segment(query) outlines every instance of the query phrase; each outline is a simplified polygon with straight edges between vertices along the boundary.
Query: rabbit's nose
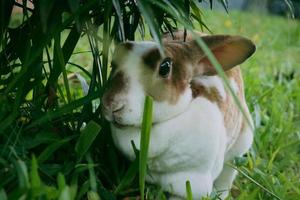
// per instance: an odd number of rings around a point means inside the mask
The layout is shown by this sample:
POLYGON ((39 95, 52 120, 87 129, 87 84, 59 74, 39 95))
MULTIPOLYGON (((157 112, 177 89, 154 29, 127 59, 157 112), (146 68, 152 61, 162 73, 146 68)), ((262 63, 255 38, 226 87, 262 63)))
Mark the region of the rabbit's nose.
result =
POLYGON ((103 102, 103 110, 102 110, 105 117, 108 121, 113 121, 116 117, 120 117, 120 116, 124 110, 125 106, 125 103, 118 101, 120 102, 112 101, 114 102, 107 103, 103 102))
POLYGON ((119 104, 119 105, 113 108, 112 111, 113 116, 117 115, 123 111, 125 106, 124 104, 119 104))

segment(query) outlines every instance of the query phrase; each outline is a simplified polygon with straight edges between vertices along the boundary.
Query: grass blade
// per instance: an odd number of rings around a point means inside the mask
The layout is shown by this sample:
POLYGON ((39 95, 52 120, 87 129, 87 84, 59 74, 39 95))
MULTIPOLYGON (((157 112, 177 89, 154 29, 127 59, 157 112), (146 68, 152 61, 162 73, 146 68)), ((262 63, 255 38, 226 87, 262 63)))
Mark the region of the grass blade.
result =
POLYGON ((55 151, 56 151, 65 144, 70 141, 75 137, 73 136, 69 136, 69 137, 58 141, 53 143, 45 148, 40 154, 38 157, 38 162, 41 163, 45 161, 50 157, 52 156, 55 151))
POLYGON ((296 18, 295 17, 295 7, 293 6, 293 2, 290 0, 284 0, 284 1, 287 6, 289 10, 289 14, 290 14, 292 19, 296 18))
POLYGON ((187 200, 193 200, 192 191, 190 181, 186 181, 186 190, 187 200))
POLYGON ((66 68, 65 67, 66 63, 65 62, 63 53, 62 49, 60 45, 60 35, 56 36, 58 37, 55 37, 54 47, 56 55, 58 55, 53 59, 57 59, 57 62, 59 66, 60 67, 63 74, 63 80, 66 91, 68 103, 70 103, 72 99, 71 96, 70 88, 69 83, 67 76, 66 68))
POLYGON ((1 13, 0 22, 0 39, 1 39, 0 43, 0 47, 1 47, 3 35, 9 23, 13 8, 14 2, 15 1, 9 1, 3 0, 5 1, 1 1, 0 5, 0 15, 1 13))
POLYGON ((259 183, 250 176, 244 172, 244 171, 230 163, 226 163, 228 166, 236 170, 245 177, 256 185, 263 190, 272 196, 279 200, 283 200, 280 197, 273 192, 268 189, 259 183))
POLYGON ((228 13, 228 0, 219 0, 219 1, 222 5, 226 12, 228 13))
POLYGON ((159 32, 160 32, 159 29, 158 25, 153 17, 154 16, 153 11, 151 8, 151 4, 145 1, 137 1, 137 4, 139 9, 147 24, 154 40, 159 44, 159 49, 161 54, 164 55, 164 51, 163 51, 161 38, 159 32))
POLYGON ((1 189, 0 192, 0 199, 3 200, 7 200, 7 195, 4 189, 1 189))
POLYGON ((95 192, 93 191, 89 191, 87 194, 87 199, 90 200, 100 200, 100 199, 99 195, 95 192))
POLYGON ((34 188, 39 188, 41 186, 41 182, 40 177, 38 171, 38 164, 35 156, 32 156, 31 170, 30 173, 31 187, 34 188))
POLYGON ((118 17, 119 23, 119 27, 121 31, 121 36, 123 43, 125 40, 125 35, 124 26, 123 19, 123 15, 121 11, 121 8, 119 0, 112 0, 114 7, 118 17))
POLYGON ((117 187, 114 192, 114 194, 118 194, 125 188, 131 184, 135 177, 138 171, 139 165, 139 159, 136 159, 130 166, 126 173, 125 174, 121 181, 117 187))
POLYGON ((90 187, 93 193, 94 191, 96 194, 97 190, 97 180, 94 168, 94 163, 92 159, 90 154, 87 154, 86 158, 88 162, 89 177, 90 187))
POLYGON ((58 188, 60 192, 62 191, 65 186, 66 188, 66 183, 65 178, 63 174, 59 173, 57 177, 57 182, 58 188))
POLYGON ((29 188, 30 185, 29 180, 28 170, 26 165, 24 161, 20 160, 18 160, 14 162, 17 173, 19 183, 19 187, 22 188, 29 188))
POLYGON ((74 188, 72 188, 66 184, 66 182, 65 178, 63 174, 59 173, 57 178, 57 182, 59 191, 59 195, 58 200, 70 200, 74 199, 74 193, 77 192, 72 189, 74 188))
POLYGON ((102 76, 103 84, 106 82, 108 73, 108 60, 110 44, 111 39, 109 34, 110 32, 111 27, 110 26, 111 20, 112 6, 113 8, 112 2, 107 2, 105 5, 105 12, 104 16, 105 20, 103 26, 103 37, 102 56, 102 68, 101 73, 102 71, 102 76))
POLYGON ((101 130, 101 126, 97 123, 92 120, 91 120, 87 125, 83 131, 81 133, 77 143, 75 147, 75 150, 79 157, 80 158, 85 155, 89 148, 90 147, 100 131, 101 130))
POLYGON ((202 18, 202 13, 200 9, 195 2, 191 1, 190 4, 192 12, 192 16, 194 20, 195 19, 199 24, 202 31, 203 31, 203 27, 209 31, 210 33, 212 32, 209 28, 204 22, 202 18))
POLYGON ((152 116, 153 100, 150 96, 146 96, 144 107, 143 117, 141 133, 140 148, 139 156, 140 160, 139 165, 139 184, 140 188, 141 200, 144 200, 145 179, 146 175, 147 160, 149 144, 150 142, 150 135, 152 124, 152 116))
MULTIPOLYGON (((62 51, 61 55, 62 53, 63 58, 57 59, 54 60, 53 65, 53 69, 51 73, 50 74, 49 80, 47 84, 53 85, 52 84, 56 83, 58 78, 61 73, 62 68, 60 67, 56 67, 60 65, 59 61, 62 60, 66 63, 68 62, 73 52, 76 45, 79 40, 81 33, 80 31, 79 33, 76 27, 73 27, 70 32, 63 45, 61 51, 62 51)), ((50 61, 51 60, 47 61, 50 62, 50 61)), ((57 54, 56 56, 58 56, 57 54)), ((59 47, 60 49, 60 46, 59 47)))

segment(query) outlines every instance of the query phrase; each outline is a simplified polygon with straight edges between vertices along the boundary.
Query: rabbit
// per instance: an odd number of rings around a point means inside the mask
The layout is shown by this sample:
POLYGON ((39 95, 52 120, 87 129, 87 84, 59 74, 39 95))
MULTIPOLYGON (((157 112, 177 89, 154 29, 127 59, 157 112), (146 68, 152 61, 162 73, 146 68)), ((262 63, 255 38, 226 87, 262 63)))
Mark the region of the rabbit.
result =
POLYGON ((222 35, 205 35, 197 31, 197 33, 210 49, 226 73, 231 87, 238 98, 247 117, 244 116, 208 58, 197 44, 189 31, 183 39, 183 31, 176 31, 173 36, 165 35, 163 39, 163 47, 164 55, 160 53, 157 42, 149 41, 136 42, 130 41, 122 43, 116 48, 112 60, 111 78, 101 100, 105 118, 110 122, 113 140, 117 148, 127 157, 131 160, 135 159, 135 154, 131 144, 132 140, 139 150, 141 127, 145 95, 153 97, 153 117, 148 156, 148 172, 146 180, 151 183, 156 184, 171 195, 170 199, 186 199, 186 181, 190 181, 194 199, 198 199, 210 195, 212 191, 219 191, 221 199, 225 199, 228 195, 237 172, 225 164, 246 153, 251 146, 253 139, 253 124, 249 110, 245 101, 243 81, 239 65, 252 55, 256 49, 255 45, 248 39, 240 36, 222 35))

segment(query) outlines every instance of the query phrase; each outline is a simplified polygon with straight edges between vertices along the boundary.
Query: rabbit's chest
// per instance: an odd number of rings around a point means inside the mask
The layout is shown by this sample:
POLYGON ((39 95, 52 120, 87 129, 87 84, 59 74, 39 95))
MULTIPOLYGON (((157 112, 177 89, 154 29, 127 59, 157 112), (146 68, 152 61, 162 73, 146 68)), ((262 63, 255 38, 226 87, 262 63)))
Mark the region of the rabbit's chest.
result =
MULTIPOLYGON (((158 125, 153 126, 151 133, 150 144, 148 158, 148 165, 150 170, 154 172, 164 172, 182 170, 190 168, 207 169, 213 166, 219 154, 224 155, 226 140, 226 135, 223 120, 223 116, 218 108, 218 106, 208 101, 204 98, 200 98, 192 104, 188 110, 175 118, 167 121, 158 125)), ((134 152, 131 145, 131 141, 133 141, 139 150, 140 136, 140 129, 135 128, 119 129, 113 127, 112 131, 114 140, 116 145, 125 155, 131 159, 135 158, 134 152)))
MULTIPOLYGON (((190 168, 197 168, 200 170, 210 168, 214 165, 218 155, 220 154, 224 155, 226 140, 226 133, 223 121, 223 117, 216 105, 206 101, 205 99, 200 99, 192 109, 186 113, 183 114, 176 119, 165 124, 165 127, 159 127, 160 135, 164 135, 161 139, 165 141, 165 149, 159 153, 154 151, 154 156, 149 158, 149 169, 155 171, 165 170, 166 171, 173 171, 182 170, 190 168), (204 111, 209 110, 209 113, 204 111)), ((153 145, 152 149, 159 149, 155 145, 153 145)))
MULTIPOLYGON (((191 168, 198 168, 198 170, 204 169, 211 168, 214 163, 214 158, 217 153, 220 149, 219 146, 220 142, 219 139, 213 140, 212 138, 204 136, 201 137, 197 136, 193 137, 195 133, 187 137, 183 135, 179 135, 178 134, 176 138, 172 138, 165 149, 161 153, 157 154, 153 154, 153 157, 149 156, 148 162, 148 166, 150 171, 162 173, 176 171, 180 171, 185 170, 191 168)), ((152 146, 153 150, 156 146, 152 146)))

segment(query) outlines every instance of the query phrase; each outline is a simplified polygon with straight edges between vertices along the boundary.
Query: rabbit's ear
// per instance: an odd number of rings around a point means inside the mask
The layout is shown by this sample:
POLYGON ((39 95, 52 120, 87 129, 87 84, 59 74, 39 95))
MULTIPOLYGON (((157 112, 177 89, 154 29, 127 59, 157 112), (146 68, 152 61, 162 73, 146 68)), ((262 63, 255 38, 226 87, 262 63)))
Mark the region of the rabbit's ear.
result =
MULTIPOLYGON (((250 40, 240 36, 216 35, 211 36, 203 36, 202 39, 210 49, 222 67, 224 71, 228 70, 243 62, 255 52, 255 46, 250 40)), ((194 70, 193 68, 194 75, 215 75, 216 71, 214 67, 197 43, 194 40, 189 42, 189 46, 193 52, 192 57, 193 64, 194 70)))

